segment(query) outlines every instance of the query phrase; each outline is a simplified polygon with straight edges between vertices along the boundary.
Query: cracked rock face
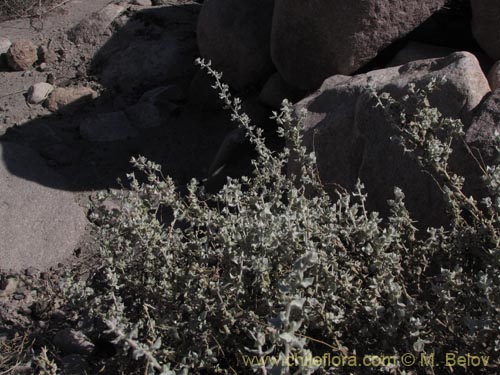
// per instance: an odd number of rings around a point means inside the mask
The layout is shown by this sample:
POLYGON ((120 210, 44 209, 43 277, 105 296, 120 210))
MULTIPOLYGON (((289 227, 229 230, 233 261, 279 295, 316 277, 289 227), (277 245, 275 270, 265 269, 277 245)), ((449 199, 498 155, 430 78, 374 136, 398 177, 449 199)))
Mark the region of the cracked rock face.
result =
POLYGON ((299 88, 310 90, 319 87, 323 80, 335 74, 351 74, 375 57, 381 50, 408 33, 421 24, 445 4, 446 0, 399 0, 395 1, 377 0, 356 1, 334 0, 316 0, 312 1, 294 0, 276 0, 271 39, 271 53, 273 61, 278 71, 287 82, 299 88))

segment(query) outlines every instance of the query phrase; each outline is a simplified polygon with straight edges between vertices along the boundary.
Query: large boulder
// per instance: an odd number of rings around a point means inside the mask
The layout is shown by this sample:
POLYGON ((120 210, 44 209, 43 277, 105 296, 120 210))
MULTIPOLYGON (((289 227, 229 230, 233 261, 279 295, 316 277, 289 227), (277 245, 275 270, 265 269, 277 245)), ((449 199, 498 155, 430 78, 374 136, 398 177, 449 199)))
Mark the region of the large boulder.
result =
POLYGON ((100 75, 102 84, 108 88, 114 89, 119 92, 136 95, 163 84, 170 84, 185 80, 190 82, 195 70, 194 60, 199 56, 195 35, 197 13, 199 6, 170 6, 147 9, 142 11, 128 21, 126 25, 117 31, 99 51, 94 57, 90 70, 100 75))
POLYGON ((0 143, 0 269, 11 269, 18 270, 30 267, 42 269, 58 263, 66 257, 70 256, 77 246, 80 238, 83 234, 86 222, 84 211, 77 204, 72 193, 63 190, 69 188, 62 177, 49 168, 43 160, 31 149, 11 143, 0 143))
POLYGON ((265 80, 274 70, 270 55, 270 38, 274 0, 254 0, 250 1, 232 0, 207 0, 203 4, 198 23, 197 35, 200 52, 202 57, 209 59, 213 62, 215 68, 224 74, 224 81, 235 89, 243 89, 252 84, 265 80))
MULTIPOLYGON (((365 184, 369 198, 369 207, 387 215, 387 200, 392 198, 394 185, 400 187, 407 195, 407 205, 414 218, 424 226, 438 226, 444 224, 445 210, 441 195, 432 179, 420 171, 416 164, 393 139, 396 132, 384 112, 377 107, 369 86, 379 92, 389 92, 397 99, 406 94, 409 83, 415 83, 418 88, 425 85, 433 78, 447 77, 446 82, 430 95, 430 103, 438 108, 445 116, 462 119, 466 123, 470 123, 471 113, 489 91, 489 86, 476 58, 471 53, 459 52, 440 59, 421 60, 398 67, 383 69, 352 77, 337 75, 326 80, 318 91, 297 104, 295 110, 308 109, 308 114, 304 125, 305 129, 304 141, 307 148, 315 150, 321 178, 328 188, 339 185, 352 190, 359 179, 365 184)), ((290 172, 294 172, 294 166, 290 165, 290 172)))
POLYGON ((336 74, 351 74, 375 57, 384 48, 414 29, 445 4, 447 0, 398 0, 394 1, 378 0, 353 1, 339 0, 315 0, 311 1, 295 0, 276 0, 271 40, 271 52, 273 61, 282 77, 291 84, 303 89, 316 89, 326 78, 336 74))
POLYGON ((473 18, 472 25, 472 29, 474 36, 481 47, 489 56, 495 60, 500 60, 500 29, 498 26, 500 22, 500 3, 496 0, 471 0, 473 18))

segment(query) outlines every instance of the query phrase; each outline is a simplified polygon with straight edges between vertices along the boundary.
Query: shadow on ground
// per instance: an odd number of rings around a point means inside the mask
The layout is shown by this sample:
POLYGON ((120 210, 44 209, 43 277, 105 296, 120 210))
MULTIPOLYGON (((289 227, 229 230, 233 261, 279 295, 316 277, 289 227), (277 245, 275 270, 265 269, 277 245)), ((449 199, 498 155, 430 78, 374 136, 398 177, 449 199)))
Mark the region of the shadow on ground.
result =
POLYGON ((187 103, 186 96, 173 100, 171 109, 167 113, 160 107, 161 123, 158 127, 137 128, 133 138, 125 134, 117 141, 98 142, 81 135, 80 126, 92 116, 123 111, 139 102, 143 93, 156 87, 172 85, 186 90, 196 70, 194 60, 197 56, 195 25, 200 5, 188 4, 147 9, 136 13, 101 47, 90 63, 88 74, 97 76, 105 91, 98 98, 82 107, 79 103, 74 103, 61 111, 11 128, 1 138, 4 161, 10 173, 52 188, 74 191, 87 191, 118 187, 117 178, 125 179, 125 174, 132 170, 129 160, 133 156, 142 155, 162 165, 164 173, 171 176, 180 183, 185 183, 193 177, 204 178, 210 164, 226 134, 234 127, 225 113, 202 113, 187 103), (38 174, 31 168, 25 168, 26 161, 20 162, 13 151, 16 144, 24 144, 37 151, 49 166, 65 177, 68 183, 63 186, 58 182, 45 179, 45 173, 38 174))

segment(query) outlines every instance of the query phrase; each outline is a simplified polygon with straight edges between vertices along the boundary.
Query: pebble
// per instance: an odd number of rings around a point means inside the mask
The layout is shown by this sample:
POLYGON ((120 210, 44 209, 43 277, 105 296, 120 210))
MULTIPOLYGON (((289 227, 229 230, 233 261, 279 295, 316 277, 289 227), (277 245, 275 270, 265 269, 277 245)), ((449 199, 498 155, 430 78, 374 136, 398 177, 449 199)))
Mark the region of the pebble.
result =
POLYGON ((31 86, 28 92, 28 97, 27 99, 29 104, 39 104, 45 101, 54 89, 54 87, 50 84, 44 82, 40 82, 35 84, 31 86))
POLYGON ((10 48, 12 44, 10 40, 6 38, 2 37, 0 37, 0 55, 7 53, 10 48))

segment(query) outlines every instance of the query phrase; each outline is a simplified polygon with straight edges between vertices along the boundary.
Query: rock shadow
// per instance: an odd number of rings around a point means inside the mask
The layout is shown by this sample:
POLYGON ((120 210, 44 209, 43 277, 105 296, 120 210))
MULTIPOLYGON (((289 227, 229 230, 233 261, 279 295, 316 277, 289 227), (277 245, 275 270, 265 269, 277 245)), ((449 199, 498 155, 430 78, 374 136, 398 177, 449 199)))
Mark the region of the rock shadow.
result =
POLYGON ((190 82, 197 69, 193 62, 198 55, 196 40, 196 21, 200 4, 183 4, 150 8, 133 13, 122 25, 114 26, 117 30, 99 49, 88 65, 88 75, 96 76, 103 89, 99 97, 90 101, 81 99, 72 102, 55 113, 9 128, 0 139, 3 152, 2 159, 9 171, 14 175, 52 188, 80 192, 119 187, 117 177, 126 180, 125 175, 133 169, 129 162, 131 157, 141 155, 161 164, 165 175, 169 175, 182 184, 194 177, 201 179, 205 177, 210 164, 226 134, 234 128, 226 113, 202 113, 187 102, 187 93, 190 82), (45 178, 45 174, 31 168, 25 168, 26 163, 16 163, 15 147, 20 144, 25 145, 36 151, 49 167, 66 178, 65 184, 45 178))

